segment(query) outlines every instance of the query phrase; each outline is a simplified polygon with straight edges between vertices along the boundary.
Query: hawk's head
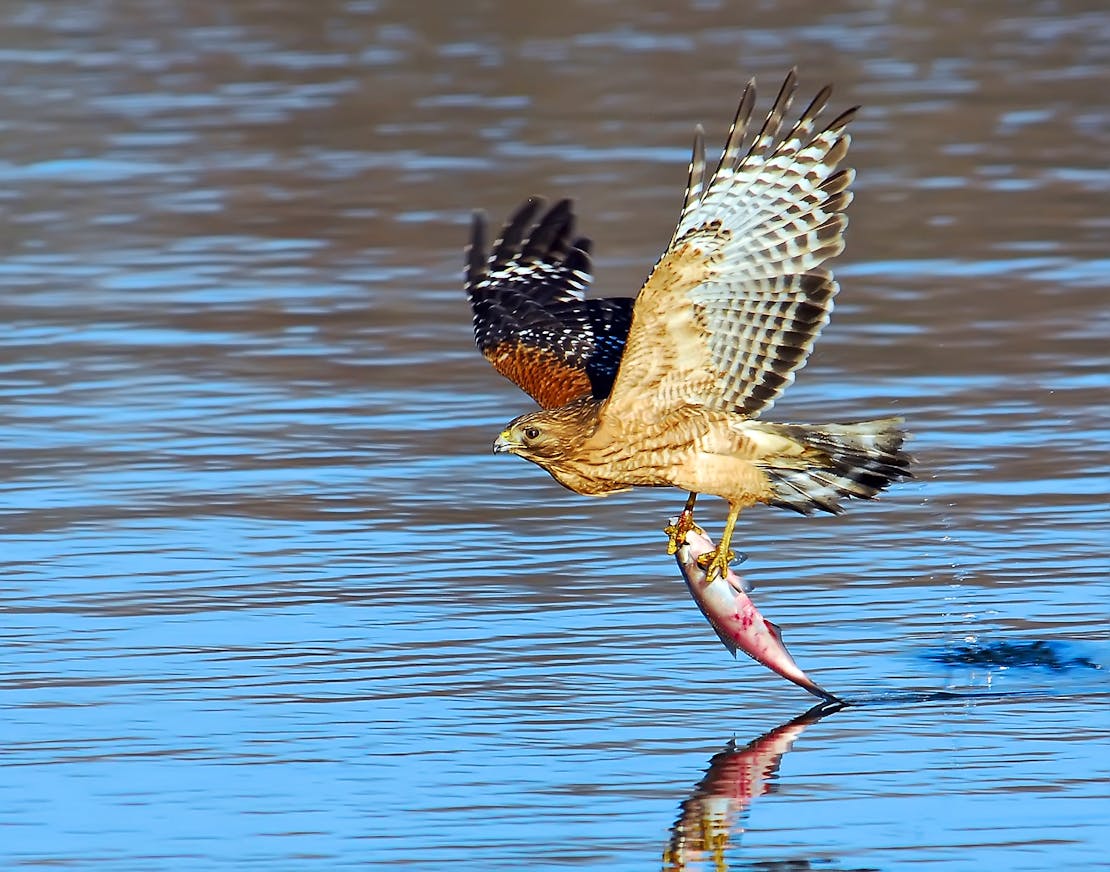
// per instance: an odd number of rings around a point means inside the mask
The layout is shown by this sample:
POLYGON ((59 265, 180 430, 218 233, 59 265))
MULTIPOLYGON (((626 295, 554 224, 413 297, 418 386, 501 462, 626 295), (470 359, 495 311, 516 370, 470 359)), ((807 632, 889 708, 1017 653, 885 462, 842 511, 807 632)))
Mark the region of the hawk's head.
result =
POLYGON ((582 441, 584 435, 576 420, 569 420, 566 416, 558 414, 564 409, 554 409, 525 414, 515 419, 500 433, 493 446, 494 453, 513 453, 544 466, 571 453, 574 445, 582 441))
POLYGON ((556 408, 543 410, 522 415, 511 421, 498 437, 493 446, 494 453, 513 453, 547 468, 554 462, 573 456, 580 445, 592 435, 597 426, 598 401, 586 396, 567 405, 556 408))
POLYGON ((501 432, 493 446, 494 453, 514 453, 538 465, 554 477, 563 486, 582 494, 602 494, 627 489, 610 477, 597 475, 597 462, 584 447, 599 425, 598 412, 602 401, 586 396, 561 407, 525 414, 515 419, 501 432))

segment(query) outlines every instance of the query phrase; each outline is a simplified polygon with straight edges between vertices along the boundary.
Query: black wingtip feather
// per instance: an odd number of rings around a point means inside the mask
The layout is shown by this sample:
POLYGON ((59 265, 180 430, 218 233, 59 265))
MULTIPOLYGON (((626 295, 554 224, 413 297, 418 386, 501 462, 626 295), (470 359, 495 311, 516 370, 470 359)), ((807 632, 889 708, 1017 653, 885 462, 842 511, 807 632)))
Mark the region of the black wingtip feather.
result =
POLYGON ((544 203, 542 198, 535 196, 529 198, 513 213, 503 229, 501 237, 496 244, 490 263, 490 272, 499 272, 519 255, 527 231, 531 226, 535 215, 544 203))
POLYGON ((486 221, 484 213, 480 210, 476 210, 472 213, 470 239, 467 251, 467 262, 466 283, 468 294, 486 275, 486 265, 487 255, 485 238, 486 234, 486 221))
POLYGON ((572 273, 579 273, 583 275, 589 275, 591 268, 591 259, 589 253, 590 240, 579 238, 573 242, 564 262, 566 269, 572 273))
POLYGON ((530 233, 522 251, 522 261, 534 261, 565 253, 567 237, 573 232, 573 221, 572 204, 569 199, 562 199, 549 209, 530 233))

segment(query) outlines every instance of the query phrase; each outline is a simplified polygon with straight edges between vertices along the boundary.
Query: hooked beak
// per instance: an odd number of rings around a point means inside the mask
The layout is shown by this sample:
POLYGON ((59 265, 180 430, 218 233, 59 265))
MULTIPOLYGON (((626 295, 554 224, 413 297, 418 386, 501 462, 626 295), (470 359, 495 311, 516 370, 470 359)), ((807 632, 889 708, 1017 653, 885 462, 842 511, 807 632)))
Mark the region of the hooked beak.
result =
POLYGON ((515 447, 519 447, 517 443, 511 439, 510 431, 506 429, 499 435, 493 444, 493 453, 497 454, 506 453, 511 453, 515 447))

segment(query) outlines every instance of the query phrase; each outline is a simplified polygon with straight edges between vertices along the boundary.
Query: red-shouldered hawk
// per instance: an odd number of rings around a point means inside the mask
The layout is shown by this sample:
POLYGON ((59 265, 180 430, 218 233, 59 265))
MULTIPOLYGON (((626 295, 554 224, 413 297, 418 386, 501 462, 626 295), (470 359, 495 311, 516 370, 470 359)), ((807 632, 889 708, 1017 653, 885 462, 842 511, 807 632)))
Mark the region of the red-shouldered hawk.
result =
POLYGON ((703 135, 698 127, 682 212, 671 242, 635 298, 584 299, 589 280, 589 241, 573 237, 571 203, 561 200, 533 226, 541 201, 533 197, 511 219, 487 256, 482 216, 475 215, 466 281, 478 346, 495 367, 533 397, 544 409, 515 418, 496 438, 494 452, 516 454, 539 465, 566 487, 581 494, 602 495, 640 486, 681 488, 691 494, 676 526, 669 529, 672 552, 693 526, 693 503, 700 492, 727 499, 730 509, 719 548, 708 557, 708 578, 727 571, 733 530, 740 510, 759 502, 800 512, 840 512, 842 497, 872 498, 894 481, 910 476, 900 418, 827 425, 769 423, 757 419, 793 380, 829 317, 838 286, 823 263, 843 250, 853 170, 839 168, 850 143, 845 128, 857 110, 850 109, 822 126, 818 120, 832 91, 825 86, 784 136, 779 133, 797 87, 792 70, 759 130, 749 129, 755 97, 754 80, 745 88, 719 164, 706 179, 703 135))

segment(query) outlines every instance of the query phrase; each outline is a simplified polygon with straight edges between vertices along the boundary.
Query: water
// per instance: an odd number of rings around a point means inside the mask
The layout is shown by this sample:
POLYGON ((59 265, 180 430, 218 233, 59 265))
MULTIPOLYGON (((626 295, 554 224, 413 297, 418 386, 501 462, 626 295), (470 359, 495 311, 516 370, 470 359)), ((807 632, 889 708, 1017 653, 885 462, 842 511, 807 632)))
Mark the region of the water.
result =
MULTIPOLYGON (((1110 17, 1084 3, 680 5, 460 9, 445 3, 31 3, 10 8, 1 50, 0 483, 3 662, 1 864, 130 870, 267 868, 830 870, 1099 868, 1110 849, 1107 512, 1106 223, 1110 17), (731 662, 688 597, 659 530, 683 495, 649 491, 594 501, 562 491, 534 467, 488 454, 499 425, 531 404, 474 352, 459 277, 468 211, 481 206, 497 221, 529 193, 576 197, 584 231, 596 237, 598 292, 632 293, 674 227, 693 124, 719 143, 744 78, 758 74, 765 98, 793 63, 807 91, 834 80, 836 107, 862 102, 851 159, 860 172, 837 312, 809 365, 775 409, 778 419, 823 421, 902 413, 913 429, 918 479, 840 517, 804 519, 760 508, 745 514, 738 533, 761 610, 781 625, 802 668, 854 705, 792 725, 813 700, 750 661, 731 662)), ((707 499, 702 520, 718 536, 724 506, 707 499)))

